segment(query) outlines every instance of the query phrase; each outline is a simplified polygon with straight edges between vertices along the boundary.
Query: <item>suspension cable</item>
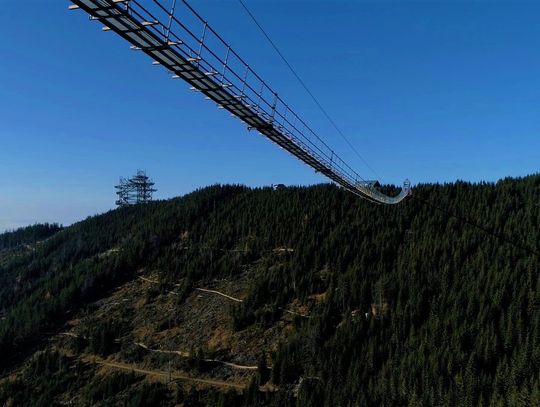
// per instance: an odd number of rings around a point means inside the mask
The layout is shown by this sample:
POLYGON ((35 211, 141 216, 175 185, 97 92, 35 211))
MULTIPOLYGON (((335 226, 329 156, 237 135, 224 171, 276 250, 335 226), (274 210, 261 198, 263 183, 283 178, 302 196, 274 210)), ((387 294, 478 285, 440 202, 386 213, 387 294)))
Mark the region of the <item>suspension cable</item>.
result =
POLYGON ((284 55, 279 49, 275 43, 270 37, 246 5, 243 0, 238 0, 241 5, 246 12, 265 37, 283 61, 301 85, 334 128, 360 160, 365 164, 368 169, 382 181, 382 177, 375 171, 363 157, 349 140, 338 126, 306 84, 288 61, 284 55))
POLYGON ((413 193, 411 196, 414 199, 419 201, 423 204, 456 219, 462 223, 473 227, 490 236, 521 250, 525 251, 534 256, 540 257, 540 252, 539 252, 528 245, 524 242, 513 238, 503 233, 498 233, 489 228, 478 223, 462 215, 439 206, 425 199, 424 199, 413 193))

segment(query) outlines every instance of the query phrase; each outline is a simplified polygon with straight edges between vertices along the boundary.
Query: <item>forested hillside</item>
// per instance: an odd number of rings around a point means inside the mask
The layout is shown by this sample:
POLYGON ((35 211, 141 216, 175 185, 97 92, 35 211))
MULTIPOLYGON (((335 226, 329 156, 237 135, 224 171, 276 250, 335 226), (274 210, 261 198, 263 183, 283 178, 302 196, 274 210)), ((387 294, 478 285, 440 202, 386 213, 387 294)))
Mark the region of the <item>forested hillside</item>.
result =
POLYGON ((12 231, 10 231, 0 234, 0 250, 11 249, 21 245, 30 244, 46 239, 62 229, 61 225, 55 224, 46 224, 38 224, 22 228, 12 231))
MULTIPOLYGON (((118 209, 65 228, 32 249, 0 265, 0 362, 3 372, 0 381, 0 405, 137 405, 234 406, 540 406, 540 287, 539 264, 540 240, 540 175, 480 184, 417 185, 411 198, 397 206, 372 205, 332 185, 278 189, 215 185, 172 200, 118 209), (426 200, 460 216, 461 220, 426 204, 426 200), (485 227, 491 234, 463 222, 464 218, 485 227)), ((0 235, 0 244, 11 239, 0 235)))

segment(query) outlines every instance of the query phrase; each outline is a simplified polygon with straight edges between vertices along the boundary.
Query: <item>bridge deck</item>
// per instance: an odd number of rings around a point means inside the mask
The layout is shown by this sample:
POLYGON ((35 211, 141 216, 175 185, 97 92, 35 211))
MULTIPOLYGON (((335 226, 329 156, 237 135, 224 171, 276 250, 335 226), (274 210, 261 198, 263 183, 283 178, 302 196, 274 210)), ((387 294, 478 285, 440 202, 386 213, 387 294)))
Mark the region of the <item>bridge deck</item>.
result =
MULTIPOLYGON (((198 38, 181 22, 170 13, 168 22, 162 22, 137 0, 70 0, 76 5, 88 13, 92 18, 97 20, 132 44, 132 49, 140 50, 174 74, 174 78, 183 79, 191 85, 193 90, 199 91, 212 100, 221 108, 225 109, 248 125, 250 129, 256 130, 302 161, 348 190, 369 200, 389 204, 400 202, 409 193, 406 187, 397 197, 389 197, 361 182, 362 178, 344 162, 317 136, 313 138, 314 133, 297 117, 265 83, 227 45, 227 56, 222 60, 208 45, 209 40, 204 38, 207 32, 215 33, 205 22, 202 38, 198 38), (234 56, 247 68, 243 77, 233 66, 234 56), (170 30, 173 22, 184 30, 184 36, 180 37, 170 30), (258 81, 255 86, 248 78, 248 73, 258 81), (300 131, 296 123, 303 123, 303 127, 300 131), (218 69, 214 66, 220 63, 224 65, 218 69), (261 83, 260 91, 254 90, 261 83)), ((165 10, 157 0, 151 0, 161 11, 165 10)), ((225 44, 218 35, 219 40, 225 44)))

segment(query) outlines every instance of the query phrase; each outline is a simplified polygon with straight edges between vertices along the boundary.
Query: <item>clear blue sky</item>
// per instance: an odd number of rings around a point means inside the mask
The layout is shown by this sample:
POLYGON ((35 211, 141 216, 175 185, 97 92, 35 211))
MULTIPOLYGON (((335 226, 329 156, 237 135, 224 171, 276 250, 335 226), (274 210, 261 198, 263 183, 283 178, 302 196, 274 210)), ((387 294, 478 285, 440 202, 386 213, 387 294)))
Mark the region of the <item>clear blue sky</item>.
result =
MULTIPOLYGON (((540 2, 442 1, 421 2, 395 1, 246 1, 260 21, 348 137, 385 182, 399 183, 408 176, 414 183, 462 179, 476 181, 538 172, 540 157, 540 2)), ((254 186, 274 183, 309 184, 327 181, 265 139, 247 132, 243 125, 153 65, 145 55, 128 50, 128 44, 111 33, 102 33, 99 23, 90 23, 83 12, 67 12, 68 0, 0 0, 0 230, 40 221, 69 223, 114 207, 114 185, 120 175, 130 175, 142 167, 156 180, 157 198, 169 198, 212 183, 241 183, 254 186)), ((192 0, 192 4, 233 46, 331 145, 367 178, 374 178, 332 129, 235 0, 212 1, 192 0)))

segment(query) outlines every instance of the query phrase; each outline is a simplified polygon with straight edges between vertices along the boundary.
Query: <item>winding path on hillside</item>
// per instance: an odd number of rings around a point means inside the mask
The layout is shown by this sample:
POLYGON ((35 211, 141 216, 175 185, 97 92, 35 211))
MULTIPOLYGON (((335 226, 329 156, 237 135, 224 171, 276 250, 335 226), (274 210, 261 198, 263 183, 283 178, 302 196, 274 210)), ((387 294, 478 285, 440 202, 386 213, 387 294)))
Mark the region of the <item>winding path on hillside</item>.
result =
MULTIPOLYGON (((202 361, 212 363, 216 363, 224 365, 235 369, 244 370, 258 370, 258 367, 254 365, 240 365, 235 363, 223 361, 215 359, 201 359, 202 361)), ((191 356, 189 352, 181 351, 167 350, 153 349, 149 347, 143 343, 135 342, 135 346, 136 345, 150 352, 166 354, 173 354, 178 355, 182 357, 189 357, 191 356)))
POLYGON ((202 288, 196 288, 194 289, 202 292, 211 293, 219 295, 236 302, 243 302, 243 300, 238 298, 233 297, 215 290, 206 289, 202 288))
POLYGON ((155 377, 167 381, 169 377, 173 380, 186 381, 194 383, 198 383, 215 387, 242 390, 246 388, 246 384, 241 384, 212 379, 206 379, 193 377, 185 374, 173 373, 172 371, 170 374, 166 372, 156 370, 144 369, 131 364, 118 362, 106 361, 96 356, 83 355, 79 359, 86 363, 99 365, 122 370, 144 374, 145 375, 155 377))

